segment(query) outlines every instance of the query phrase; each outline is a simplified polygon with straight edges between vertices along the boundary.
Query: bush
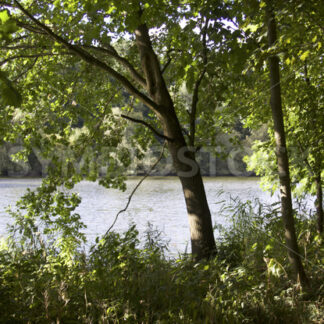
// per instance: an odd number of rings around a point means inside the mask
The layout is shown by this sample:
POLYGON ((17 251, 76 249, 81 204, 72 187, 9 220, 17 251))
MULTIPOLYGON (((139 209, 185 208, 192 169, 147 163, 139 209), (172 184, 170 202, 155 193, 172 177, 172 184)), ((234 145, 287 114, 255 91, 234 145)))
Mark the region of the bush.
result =
POLYGON ((307 270, 313 282, 312 289, 306 292, 289 280, 290 273, 285 250, 282 244, 282 226, 276 205, 270 206, 261 205, 258 201, 245 203, 235 200, 226 212, 231 215, 231 226, 227 229, 221 229, 218 243, 218 255, 216 259, 194 263, 189 256, 181 256, 177 259, 168 259, 165 253, 166 247, 156 231, 151 228, 148 232, 146 244, 139 246, 138 233, 134 225, 124 234, 112 232, 98 239, 86 254, 82 249, 83 236, 79 231, 83 225, 73 212, 79 200, 61 193, 47 197, 47 209, 35 209, 37 195, 29 193, 18 206, 18 211, 12 214, 16 221, 7 240, 2 242, 0 254, 0 323, 287 323, 321 323, 324 306, 324 277, 323 272, 324 256, 322 238, 315 234, 315 224, 299 211, 297 222, 298 235, 304 257, 308 259, 307 270), (58 217, 61 209, 64 217, 58 217))

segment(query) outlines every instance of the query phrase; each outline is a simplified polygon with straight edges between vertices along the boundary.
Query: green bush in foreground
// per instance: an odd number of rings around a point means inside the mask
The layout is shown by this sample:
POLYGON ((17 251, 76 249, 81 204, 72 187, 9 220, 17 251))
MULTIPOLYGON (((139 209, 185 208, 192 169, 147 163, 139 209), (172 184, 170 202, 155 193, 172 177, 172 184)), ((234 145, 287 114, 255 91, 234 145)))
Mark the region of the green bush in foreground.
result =
POLYGON ((231 207, 227 207, 226 213, 231 215, 232 225, 227 229, 221 229, 218 241, 218 258, 195 264, 190 257, 183 255, 176 259, 168 259, 164 253, 165 246, 155 231, 150 231, 145 244, 140 244, 135 225, 122 235, 112 232, 104 236, 86 253, 79 250, 84 239, 79 230, 82 226, 78 216, 72 213, 79 202, 76 197, 58 193, 43 200, 43 207, 36 209, 37 194, 30 192, 18 206, 18 211, 13 214, 15 221, 10 238, 2 242, 0 257, 0 323, 290 323, 322 323, 324 308, 324 275, 323 271, 324 257, 322 238, 317 236, 313 220, 304 217, 300 210, 297 225, 302 254, 308 260, 305 264, 312 281, 312 287, 307 291, 302 291, 299 285, 288 281, 289 272, 285 249, 282 245, 282 228, 275 206, 266 207, 258 203, 234 201, 231 207), (23 203, 27 198, 30 204, 23 203))

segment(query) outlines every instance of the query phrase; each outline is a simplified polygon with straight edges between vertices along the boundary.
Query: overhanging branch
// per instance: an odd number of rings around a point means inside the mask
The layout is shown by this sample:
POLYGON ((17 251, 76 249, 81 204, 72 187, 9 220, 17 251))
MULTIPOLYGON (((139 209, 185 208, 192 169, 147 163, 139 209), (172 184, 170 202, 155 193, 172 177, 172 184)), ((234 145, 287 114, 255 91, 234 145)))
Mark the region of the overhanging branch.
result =
POLYGON ((144 78, 139 74, 131 63, 125 58, 120 56, 116 50, 110 45, 110 49, 106 48, 97 46, 87 45, 79 45, 82 47, 98 51, 108 55, 114 58, 121 64, 128 69, 128 70, 131 74, 132 78, 144 87, 146 87, 146 82, 144 78))
POLYGON ((136 88, 127 78, 106 64, 90 54, 90 53, 84 50, 80 47, 71 44, 60 36, 56 34, 48 27, 42 23, 26 10, 18 1, 14 0, 19 10, 31 20, 45 32, 53 39, 80 57, 81 59, 90 64, 96 66, 105 71, 118 81, 132 94, 153 110, 153 111, 158 112, 159 110, 159 106, 147 96, 136 88))
POLYGON ((133 122, 142 124, 143 125, 150 129, 153 133, 159 137, 160 137, 171 142, 175 140, 171 138, 167 136, 166 136, 159 132, 152 126, 143 120, 139 119, 137 119, 121 114, 120 116, 123 118, 127 119, 133 122))

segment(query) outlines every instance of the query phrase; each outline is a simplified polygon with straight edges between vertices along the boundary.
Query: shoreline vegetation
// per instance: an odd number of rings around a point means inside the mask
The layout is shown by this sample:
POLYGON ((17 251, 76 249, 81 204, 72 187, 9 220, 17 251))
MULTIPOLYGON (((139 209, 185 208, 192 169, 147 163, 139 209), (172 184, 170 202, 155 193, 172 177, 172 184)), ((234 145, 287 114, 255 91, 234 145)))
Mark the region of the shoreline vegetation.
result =
POLYGON ((290 280, 291 272, 283 239, 283 228, 277 204, 261 205, 258 200, 244 202, 234 199, 231 205, 225 206, 231 224, 229 228, 218 227, 213 229, 219 232, 216 241, 218 257, 196 263, 190 255, 183 254, 171 259, 166 257, 167 245, 158 231, 151 227, 147 230, 145 242, 140 242, 135 225, 122 235, 112 231, 98 239, 87 254, 82 247, 85 241, 82 231, 83 226, 78 215, 72 212, 80 202, 61 193, 53 199, 60 209, 41 210, 35 211, 32 203, 27 205, 23 198, 12 213, 15 220, 10 232, 11 238, 1 241, 0 256, 0 303, 1 323, 288 323, 323 323, 324 299, 324 260, 323 237, 316 233, 316 222, 300 204, 296 214, 296 231, 299 239, 302 259, 312 284, 307 290, 290 280))
MULTIPOLYGON (((272 1, 268 0, 210 1, 68 0, 36 1, 7 0, 0 3, 0 176, 44 176, 41 186, 27 191, 8 214, 13 220, 7 238, 0 239, 0 323, 307 323, 324 323, 324 240, 323 183, 324 174, 323 51, 322 3, 318 1, 272 1), (139 238, 140 216, 154 205, 164 208, 161 188, 156 191, 158 198, 153 201, 153 191, 149 190, 148 204, 137 215, 136 224, 123 233, 114 232, 114 225, 120 213, 126 211, 136 190, 148 175, 177 175, 183 207, 176 215, 187 215, 192 253, 169 259, 162 233, 150 227, 144 240, 139 238), (117 213, 111 226, 106 229, 103 219, 96 215, 105 234, 97 239, 90 249, 86 250, 85 225, 77 211, 82 199, 70 190, 84 180, 97 182, 105 189, 114 188, 125 192, 127 175, 143 175, 132 191, 124 208, 117 213), (269 205, 255 199, 241 186, 237 186, 247 200, 230 199, 214 216, 229 217, 229 227, 213 226, 212 211, 203 180, 204 175, 261 176, 260 186, 270 193, 279 192, 280 201, 269 205), (307 208, 306 199, 314 204, 312 209, 307 208)), ((183 230, 170 220, 172 228, 183 230)), ((91 197, 90 209, 97 202, 91 197)))
MULTIPOLYGON (((227 147, 226 157, 220 158, 213 153, 216 149, 207 148, 206 151, 198 153, 198 159, 201 169, 202 175, 206 177, 214 177, 229 176, 244 177, 255 176, 255 173, 247 170, 243 157, 250 148, 242 149, 227 147), (234 152, 232 155, 231 150, 234 152)), ((13 161, 13 154, 22 149, 22 146, 11 147, 7 144, 8 148, 0 147, 0 177, 9 178, 31 178, 44 177, 48 175, 48 169, 51 164, 50 160, 42 159, 40 154, 36 155, 34 153, 29 156, 27 161, 13 161)), ((124 170, 125 174, 129 177, 144 175, 152 163, 152 159, 157 153, 154 151, 147 153, 147 158, 139 160, 135 158, 133 164, 124 170)), ((153 172, 152 176, 162 177, 167 176, 177 177, 176 173, 173 169, 170 157, 167 157, 157 166, 153 172)), ((102 177, 106 176, 107 168, 103 163, 98 174, 102 177)), ((82 168, 82 162, 76 162, 75 166, 77 170, 82 168)), ((65 157, 64 152, 61 157, 65 157)))

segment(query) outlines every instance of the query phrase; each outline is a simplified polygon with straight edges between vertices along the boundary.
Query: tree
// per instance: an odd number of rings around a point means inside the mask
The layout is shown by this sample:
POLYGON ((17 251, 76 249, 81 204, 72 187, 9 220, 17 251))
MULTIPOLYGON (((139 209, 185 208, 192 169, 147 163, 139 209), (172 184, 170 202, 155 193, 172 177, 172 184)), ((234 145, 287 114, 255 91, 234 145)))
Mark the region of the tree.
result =
MULTIPOLYGON (((5 134, 7 140, 23 139, 27 151, 36 146, 40 148, 45 156, 56 150, 57 146, 70 147, 81 156, 87 146, 95 147, 90 154, 97 154, 97 149, 109 145, 117 148, 120 143, 119 137, 124 125, 112 113, 112 105, 118 103, 121 96, 121 86, 132 97, 150 109, 153 120, 141 123, 147 126, 150 121, 162 127, 164 134, 154 133, 167 142, 174 166, 181 182, 187 207, 191 234, 192 252, 199 259, 213 255, 216 251, 210 212, 198 164, 195 159, 196 123, 198 116, 199 91, 202 83, 212 69, 208 67, 210 50, 217 45, 212 36, 219 34, 218 38, 222 40, 223 27, 219 22, 224 15, 222 2, 214 1, 202 6, 199 1, 181 4, 177 1, 160 1, 152 4, 139 1, 122 2, 116 1, 56 1, 51 4, 45 1, 37 1, 28 7, 28 2, 21 3, 17 1, 0 2, 2 8, 7 8, 19 29, 14 33, 10 46, 2 46, 1 50, 5 58, 0 64, 12 75, 19 73, 16 77, 24 99, 20 113, 12 107, 8 108, 8 117, 19 114, 13 126, 14 132, 5 134), (170 90, 171 86, 179 86, 184 80, 193 96, 187 119, 189 131, 185 131, 183 122, 179 123, 179 115, 183 116, 172 97, 170 90), (71 144, 71 137, 76 134, 73 125, 81 116, 84 121, 84 132, 71 144), (190 28, 180 27, 184 20, 190 28), (180 73, 185 68, 187 74, 180 73)), ((65 157, 68 171, 64 180, 59 180, 61 175, 58 158, 54 157, 53 162, 56 166, 52 169, 50 178, 55 185, 62 183, 72 185, 86 174, 93 180, 99 176, 97 171, 91 174, 86 170, 81 174, 74 169, 71 157, 65 157)), ((122 176, 117 180, 108 174, 108 178, 99 182, 108 186, 119 186, 122 176)), ((116 156, 107 151, 107 158, 113 166, 116 156)))
POLYGON ((322 65, 323 53, 322 49, 323 40, 321 22, 320 24, 323 9, 315 0, 308 3, 300 2, 292 11, 292 16, 289 20, 290 28, 286 28, 283 32, 285 36, 282 39, 279 46, 284 49, 285 56, 284 77, 287 75, 284 95, 286 99, 286 104, 288 108, 286 120, 287 120, 289 134, 288 138, 290 146, 294 148, 295 154, 292 154, 292 164, 294 168, 293 180, 302 184, 301 188, 296 188, 316 196, 315 204, 317 217, 317 229, 320 234, 323 230, 323 207, 322 178, 324 157, 322 148, 324 139, 323 126, 324 121, 323 106, 323 90, 321 86, 323 72, 322 65))
MULTIPOLYGON (((279 58, 275 55, 271 55, 269 58, 269 64, 271 91, 271 105, 275 136, 277 161, 280 185, 281 207, 282 216, 285 228, 285 238, 288 249, 288 253, 290 261, 294 268, 295 273, 303 285, 307 285, 308 281, 300 258, 294 222, 292 203, 290 179, 289 164, 285 135, 284 122, 281 99, 280 73, 279 64, 279 58)), ((266 8, 267 12, 268 30, 268 39, 269 47, 273 46, 277 40, 276 24, 274 12, 269 2, 267 2, 266 8)))
MULTIPOLYGON (((290 174, 286 138, 286 131, 284 125, 284 118, 289 115, 282 107, 281 83, 280 74, 282 70, 282 64, 279 59, 283 56, 282 49, 279 44, 290 33, 290 39, 294 46, 303 46, 303 42, 292 37, 294 23, 290 26, 291 16, 296 13, 295 3, 277 1, 273 3, 265 1, 255 1, 249 2, 239 1, 235 7, 239 24, 245 35, 245 42, 251 42, 252 49, 245 73, 245 79, 239 82, 241 91, 237 98, 233 98, 230 109, 234 110, 242 115, 245 126, 253 128, 257 128, 264 124, 269 125, 269 142, 255 145, 256 154, 250 158, 250 166, 255 167, 258 175, 267 175, 266 180, 272 180, 280 183, 280 190, 283 221, 285 229, 285 237, 290 261, 295 272, 303 284, 308 282, 300 259, 294 223, 294 218, 292 206, 290 174), (280 33, 278 38, 276 30, 275 15, 280 17, 279 27, 280 33), (271 111, 268 102, 268 93, 270 88, 271 92, 271 111), (270 87, 264 87, 270 77, 270 87), (288 34, 285 28, 292 29, 288 34), (245 112, 241 107, 248 108, 245 112), (266 173, 259 171, 267 169, 266 173), (268 65, 264 64, 268 60, 268 65)), ((291 86, 287 91, 291 93, 296 90, 291 86)), ((295 47, 290 46, 289 51, 294 51, 295 47)), ((302 122, 299 129, 304 129, 302 122)), ((313 10, 306 10, 307 14, 313 10)))
MULTIPOLYGON (((317 226, 318 232, 322 232, 323 216, 322 192, 323 162, 324 158, 322 148, 324 139, 323 128, 323 91, 321 86, 322 74, 322 43, 320 19, 322 9, 318 2, 288 2, 277 4, 278 9, 276 15, 277 21, 279 21, 280 35, 277 40, 275 50, 277 54, 281 59, 280 71, 282 76, 281 81, 282 94, 284 107, 283 111, 286 127, 286 138, 291 168, 292 190, 296 195, 308 193, 316 196, 315 204, 317 217, 317 226)), ((255 144, 255 152, 248 161, 250 168, 255 170, 257 174, 262 175, 264 186, 274 191, 277 187, 276 167, 273 162, 274 156, 271 152, 274 137, 270 134, 268 142, 255 144)), ((259 105, 266 101, 265 96, 260 92, 257 103, 259 105)))

